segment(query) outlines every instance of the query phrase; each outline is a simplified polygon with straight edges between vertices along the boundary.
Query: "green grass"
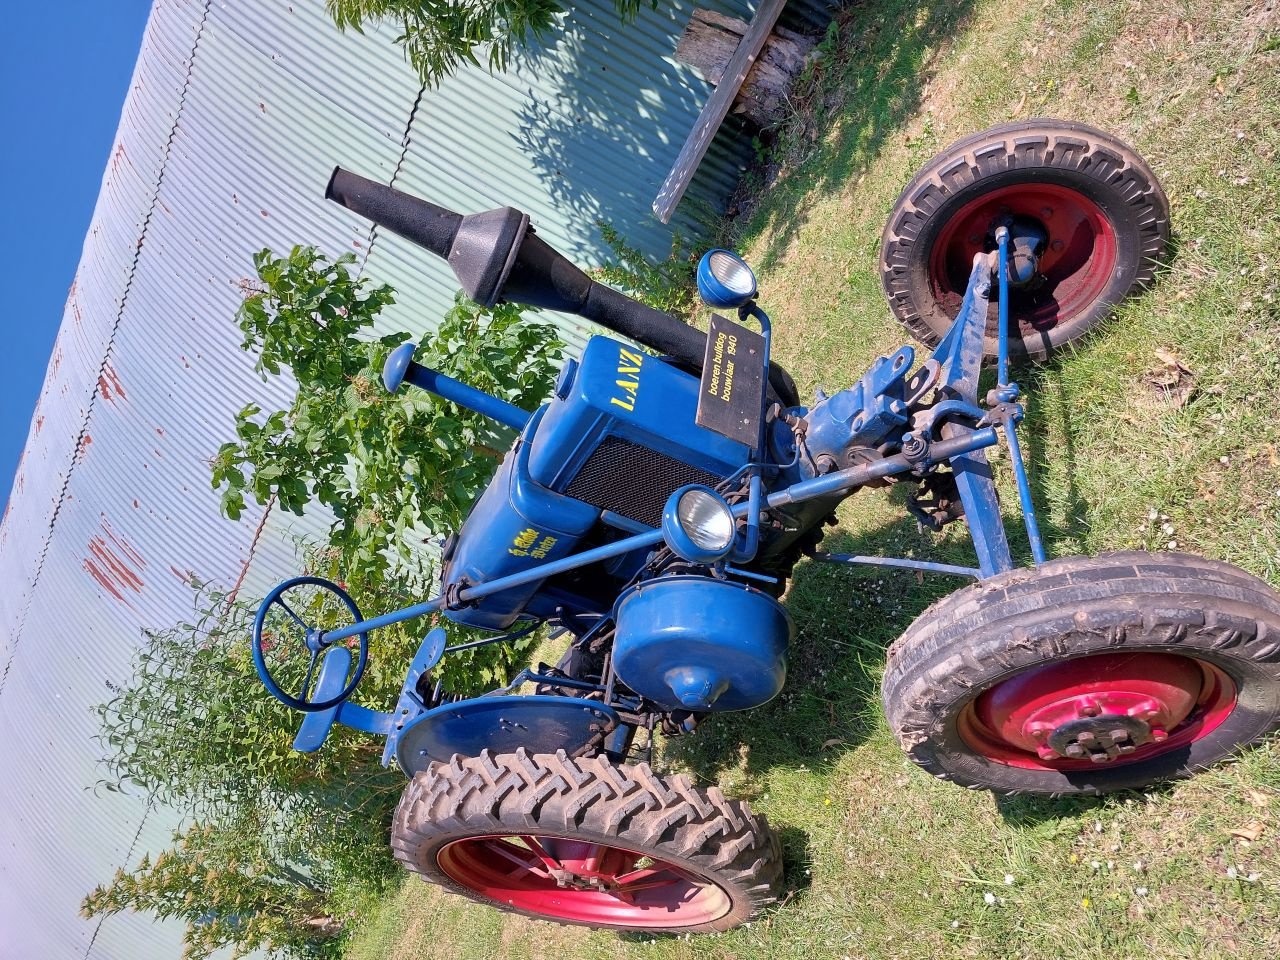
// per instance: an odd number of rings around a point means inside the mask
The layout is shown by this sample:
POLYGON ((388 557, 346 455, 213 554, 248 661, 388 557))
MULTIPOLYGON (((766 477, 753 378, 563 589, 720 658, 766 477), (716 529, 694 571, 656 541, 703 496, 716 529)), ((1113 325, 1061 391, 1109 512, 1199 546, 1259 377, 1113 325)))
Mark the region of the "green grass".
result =
MULTIPOLYGON (((1001 121, 1043 115, 1078 119, 1114 132, 1146 156, 1172 199, 1175 247, 1156 288, 1124 306, 1101 334, 1043 367, 1018 373, 1029 400, 1028 444, 1049 550, 1054 555, 1170 545, 1235 562, 1280 586, 1280 217, 1280 14, 1246 2, 913 3, 875 0, 843 14, 795 96, 796 110, 742 215, 724 229, 760 270, 763 304, 774 317, 776 350, 803 387, 841 388, 904 340, 881 294, 877 265, 880 229, 900 189, 922 162, 953 139, 1001 121), (1157 387, 1172 357, 1189 371, 1190 393, 1177 399, 1157 387)), ((413 879, 372 917, 350 947, 353 960, 393 958, 888 958, 892 957, 1271 958, 1280 955, 1280 746, 1275 742, 1184 783, 1100 799, 1006 801, 934 781, 902 759, 880 716, 878 686, 885 648, 927 604, 955 585, 894 573, 861 573, 806 564, 799 567, 787 602, 799 626, 787 691, 764 709, 712 719, 689 742, 672 744, 668 761, 750 800, 784 836, 788 885, 784 903, 754 925, 712 938, 618 937, 509 918, 440 894, 413 879), (1252 842, 1231 834, 1257 823, 1264 832, 1252 842)), ((894 495, 864 492, 841 507, 832 549, 968 559, 962 530, 936 540, 919 533, 894 495)))

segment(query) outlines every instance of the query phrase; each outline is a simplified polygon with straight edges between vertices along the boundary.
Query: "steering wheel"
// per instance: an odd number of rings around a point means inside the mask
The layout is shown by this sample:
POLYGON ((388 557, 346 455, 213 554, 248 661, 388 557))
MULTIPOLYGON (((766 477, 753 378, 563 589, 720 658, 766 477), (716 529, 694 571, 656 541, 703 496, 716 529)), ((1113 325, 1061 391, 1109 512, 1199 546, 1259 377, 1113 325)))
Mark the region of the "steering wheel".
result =
POLYGON ((309 700, 318 661, 329 644, 324 641, 324 632, 361 622, 363 618, 355 602, 339 585, 320 577, 300 576, 281 583, 264 598, 255 617, 252 638, 253 661, 261 682, 273 696, 291 708, 305 712, 318 712, 337 706, 348 698, 361 680, 367 666, 368 632, 358 632, 358 655, 352 677, 338 695, 322 701, 309 700), (268 665, 268 658, 281 670, 296 676, 302 672, 299 665, 304 656, 307 661, 298 697, 286 693, 268 665))

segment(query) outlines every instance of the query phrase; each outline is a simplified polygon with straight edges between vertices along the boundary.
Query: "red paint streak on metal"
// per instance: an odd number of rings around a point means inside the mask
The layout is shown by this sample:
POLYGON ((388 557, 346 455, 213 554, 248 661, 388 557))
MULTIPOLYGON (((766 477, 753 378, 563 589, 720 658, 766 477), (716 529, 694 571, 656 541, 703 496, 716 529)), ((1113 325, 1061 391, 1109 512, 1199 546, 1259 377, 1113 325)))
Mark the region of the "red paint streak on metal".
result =
POLYGON ((127 599, 116 587, 111 579, 91 560, 87 558, 83 561, 83 567, 98 583, 104 589, 122 603, 128 603, 127 599))
POLYGON ((116 534, 104 515, 101 519, 103 531, 108 539, 140 568, 146 566, 146 561, 132 544, 116 534))
POLYGON ((126 540, 115 533, 104 515, 101 519, 102 534, 92 537, 88 543, 89 557, 84 558, 83 567, 101 587, 118 600, 127 604, 127 591, 141 593, 143 582, 139 573, 147 565, 140 553, 126 540))
POLYGON ((164 429, 160 427, 155 428, 157 435, 162 436, 166 435, 164 429))
POLYGON ((141 579, 132 567, 124 560, 111 551, 110 547, 102 537, 92 537, 89 543, 89 551, 109 573, 118 585, 128 588, 139 594, 143 584, 141 579))
POLYGON ((111 402, 115 396, 121 399, 127 399, 127 394, 122 385, 117 374, 109 364, 104 364, 103 371, 98 380, 99 389, 104 399, 111 402))
POLYGON ((77 448, 77 456, 83 457, 92 443, 93 441, 91 435, 86 433, 80 441, 77 448))
POLYGON ((42 429, 45 419, 44 415, 40 415, 36 417, 35 424, 35 431, 37 435, 39 434, 42 429))

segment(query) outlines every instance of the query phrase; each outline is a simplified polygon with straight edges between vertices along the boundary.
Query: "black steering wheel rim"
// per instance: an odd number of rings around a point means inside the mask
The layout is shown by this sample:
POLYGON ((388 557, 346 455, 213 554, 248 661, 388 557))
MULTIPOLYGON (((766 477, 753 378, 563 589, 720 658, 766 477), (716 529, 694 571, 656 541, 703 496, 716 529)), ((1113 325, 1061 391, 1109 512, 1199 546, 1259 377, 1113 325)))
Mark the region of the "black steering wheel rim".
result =
POLYGON ((358 624, 364 619, 357 605, 347 592, 337 584, 323 578, 309 575, 296 577, 285 581, 273 588, 262 601, 255 617, 252 638, 252 655, 259 678, 270 694, 290 708, 303 712, 317 712, 333 708, 343 702, 352 694, 362 678, 367 666, 368 646, 368 631, 356 634, 359 643, 356 667, 351 679, 338 696, 321 701, 313 701, 305 699, 318 660, 327 645, 319 643, 312 647, 313 636, 320 637, 318 628, 308 626, 282 598, 289 590, 303 586, 317 586, 335 595, 358 624), (311 650, 311 658, 301 697, 296 697, 284 691, 267 666, 263 644, 265 619, 272 606, 278 606, 306 632, 307 647, 311 650))

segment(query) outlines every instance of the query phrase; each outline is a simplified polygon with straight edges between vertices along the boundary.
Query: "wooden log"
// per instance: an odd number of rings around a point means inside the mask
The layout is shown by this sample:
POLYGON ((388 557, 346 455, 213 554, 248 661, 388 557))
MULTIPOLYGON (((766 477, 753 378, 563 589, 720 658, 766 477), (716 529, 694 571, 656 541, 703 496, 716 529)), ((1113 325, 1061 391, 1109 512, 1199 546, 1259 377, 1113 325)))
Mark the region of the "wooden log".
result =
MULTIPOLYGON (((803 67, 817 40, 780 27, 775 26, 738 92, 731 112, 742 114, 761 128, 772 126, 786 117, 786 98, 792 81, 803 67)), ((677 61, 693 67, 709 82, 718 86, 723 79, 726 66, 750 26, 745 21, 708 10, 699 9, 694 11, 678 43, 675 56, 677 61)))

